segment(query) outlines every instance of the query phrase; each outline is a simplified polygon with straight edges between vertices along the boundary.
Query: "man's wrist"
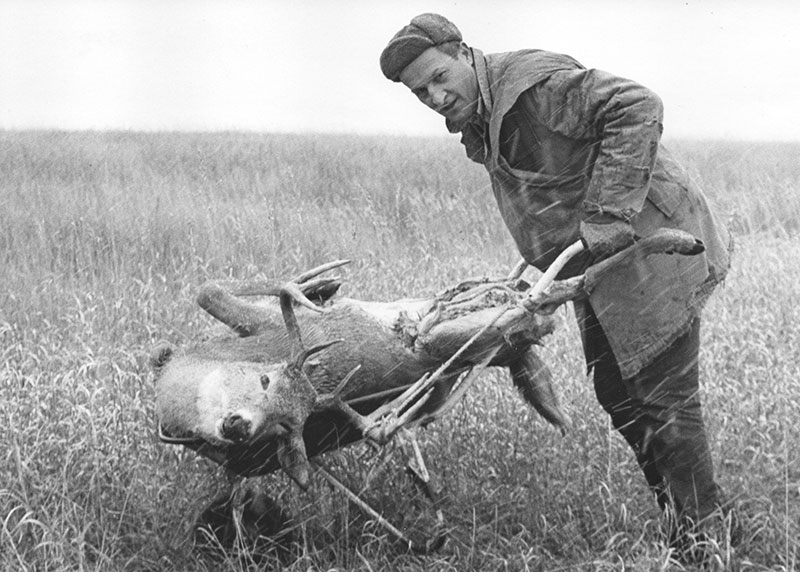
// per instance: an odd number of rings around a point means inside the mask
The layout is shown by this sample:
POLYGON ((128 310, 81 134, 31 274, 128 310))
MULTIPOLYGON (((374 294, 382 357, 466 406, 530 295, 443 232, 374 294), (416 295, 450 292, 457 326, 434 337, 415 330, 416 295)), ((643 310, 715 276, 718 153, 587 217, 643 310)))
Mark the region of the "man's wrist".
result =
POLYGON ((629 222, 611 215, 604 214, 602 219, 598 223, 593 218, 580 223, 580 231, 581 239, 588 250, 598 259, 607 257, 633 244, 635 236, 633 227, 629 222), (605 216, 612 217, 609 221, 605 216))

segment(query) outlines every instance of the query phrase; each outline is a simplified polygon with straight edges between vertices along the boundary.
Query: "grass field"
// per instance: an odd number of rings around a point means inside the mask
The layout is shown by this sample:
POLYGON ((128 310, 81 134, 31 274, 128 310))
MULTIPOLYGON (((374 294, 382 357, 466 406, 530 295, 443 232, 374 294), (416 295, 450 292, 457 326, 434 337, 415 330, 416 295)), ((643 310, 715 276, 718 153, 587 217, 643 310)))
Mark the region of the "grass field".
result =
MULTIPOLYGON (((344 288, 348 296, 386 300, 435 292, 470 276, 504 274, 518 258, 497 213, 482 168, 466 161, 457 140, 277 135, 0 132, 0 432, 0 567, 4 570, 242 570, 249 565, 238 559, 217 560, 196 551, 189 540, 193 519, 224 485, 222 470, 188 451, 159 443, 155 433, 153 382, 146 355, 157 340, 184 343, 211 323, 193 303, 198 285, 210 277, 287 276, 333 258, 352 258, 344 288)), ((282 474, 262 480, 298 517, 303 545, 288 570, 537 570, 682 570, 659 541, 659 514, 628 449, 610 428, 586 378, 571 311, 558 311, 559 330, 548 339, 542 354, 553 370, 563 404, 574 424, 565 438, 544 423, 517 396, 507 379, 493 372, 450 415, 421 434, 452 531, 446 548, 426 558, 407 554, 336 492, 316 480, 308 493, 299 492, 282 474)), ((673 142, 672 146, 736 233, 737 251, 729 279, 711 300, 705 314, 701 364, 707 420, 720 484, 739 505, 743 536, 735 551, 722 541, 719 565, 727 570, 797 570, 800 566, 800 366, 800 145, 673 142)), ((365 496, 390 519, 419 537, 425 534, 424 512, 400 474, 400 461, 365 496)), ((365 472, 364 447, 358 446, 324 460, 356 488, 365 472)))

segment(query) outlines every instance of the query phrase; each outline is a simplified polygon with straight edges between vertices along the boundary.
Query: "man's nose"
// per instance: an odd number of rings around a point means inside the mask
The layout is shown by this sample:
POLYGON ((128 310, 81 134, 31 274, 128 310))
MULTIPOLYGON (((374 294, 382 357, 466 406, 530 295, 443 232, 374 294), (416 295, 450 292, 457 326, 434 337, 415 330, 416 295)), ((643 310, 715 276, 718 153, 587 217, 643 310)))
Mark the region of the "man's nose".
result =
POLYGON ((437 109, 444 104, 446 95, 445 90, 435 87, 430 89, 429 93, 430 95, 431 106, 437 109))

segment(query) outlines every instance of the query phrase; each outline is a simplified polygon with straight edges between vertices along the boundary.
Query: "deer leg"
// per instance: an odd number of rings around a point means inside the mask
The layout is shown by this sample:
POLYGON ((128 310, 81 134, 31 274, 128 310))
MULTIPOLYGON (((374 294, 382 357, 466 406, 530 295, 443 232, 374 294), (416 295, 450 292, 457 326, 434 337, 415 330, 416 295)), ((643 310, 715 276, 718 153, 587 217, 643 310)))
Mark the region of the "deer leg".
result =
POLYGON ((335 294, 341 285, 339 277, 318 278, 319 274, 349 263, 346 259, 321 265, 287 281, 277 282, 264 279, 234 280, 215 280, 207 282, 201 286, 196 302, 212 316, 224 323, 243 336, 253 335, 261 325, 267 323, 279 325, 277 310, 240 299, 246 296, 278 296, 282 289, 288 290, 296 302, 312 310, 319 311, 319 307, 310 300, 323 303, 335 294))
POLYGON ((389 522, 386 518, 362 499, 358 494, 354 492, 338 479, 326 468, 319 463, 319 461, 314 461, 313 464, 324 480, 335 489, 342 493, 354 504, 365 513, 374 519, 376 523, 382 527, 399 540, 410 550, 422 554, 426 554, 439 549, 444 543, 446 539, 443 535, 439 535, 431 541, 426 542, 423 546, 415 542, 400 530, 389 522))
MULTIPOLYGON (((507 312, 504 308, 498 313, 469 339, 444 363, 431 375, 426 375, 397 398, 391 404, 400 401, 400 406, 405 406, 406 401, 418 398, 427 402, 436 383, 440 381, 450 367, 460 358, 462 354, 507 312)), ((450 395, 436 407, 434 411, 414 420, 414 424, 426 423, 440 416, 451 409, 463 396, 468 388, 473 382, 477 373, 485 369, 500 349, 499 345, 482 352, 483 360, 471 370, 463 380, 456 384, 456 389, 451 390, 450 395)), ((410 423, 413 417, 408 414, 389 424, 389 428, 394 433, 401 427, 410 423)), ((396 406, 392 411, 397 412, 396 406)), ((421 405, 413 413, 417 412, 421 405)))
MULTIPOLYGON (((278 295, 280 290, 275 292, 271 284, 258 280, 218 280, 208 282, 202 285, 197 298, 198 305, 215 318, 228 326, 242 336, 255 335, 266 323, 278 329, 281 324, 278 309, 245 300, 240 296, 278 295)), ((320 308, 308 299, 306 293, 317 299, 326 299, 319 295, 319 288, 324 288, 328 297, 339 288, 340 283, 316 280, 309 284, 284 283, 279 286, 288 291, 293 299, 305 307, 320 312, 320 308)))
POLYGON ((319 410, 330 409, 335 409, 347 416, 350 421, 361 433, 366 438, 380 445, 386 445, 399 429, 410 423, 426 404, 435 390, 434 381, 442 378, 443 370, 439 371, 433 376, 426 374, 395 398, 366 415, 360 414, 349 404, 341 398, 342 392, 348 382, 361 366, 357 366, 342 380, 332 394, 318 397, 315 409, 319 410))
POLYGON ((432 374, 427 374, 406 390, 401 395, 367 415, 361 415, 341 399, 341 392, 358 368, 350 371, 332 394, 318 399, 316 408, 334 407, 345 414, 364 436, 380 444, 385 444, 403 427, 413 424, 427 423, 439 417, 451 409, 463 396, 474 381, 478 373, 485 369, 496 355, 501 345, 491 348, 483 353, 483 359, 457 386, 433 411, 418 415, 433 393, 436 384, 445 377, 454 374, 447 371, 459 357, 505 313, 505 308, 492 320, 481 328, 432 374))
MULTIPOLYGON (((406 455, 406 470, 416 485, 434 507, 436 516, 436 529, 444 531, 444 518, 440 500, 431 485, 430 474, 426 465, 414 430, 404 430, 401 436, 401 447, 406 455), (410 446, 411 452, 407 451, 410 446), (407 439, 407 443, 402 442, 407 439)), ((445 534, 441 531, 430 543, 429 551, 438 550, 446 540, 445 534)))
MULTIPOLYGON (((499 350, 499 346, 486 355, 481 363, 473 367, 450 387, 447 394, 443 399, 435 401, 435 407, 431 410, 423 410, 437 388, 437 382, 443 382, 447 377, 459 375, 450 371, 445 376, 443 367, 432 375, 427 374, 394 399, 367 415, 360 414, 340 398, 339 394, 346 383, 347 378, 341 383, 333 395, 324 397, 318 401, 317 407, 337 409, 346 415, 361 432, 364 437, 380 445, 386 445, 401 429, 427 424, 441 417, 451 410, 463 397, 476 380, 479 374, 487 367, 499 350)), ((355 372, 348 373, 348 378, 355 372)))
POLYGON ((267 323, 280 324, 277 309, 268 308, 239 298, 236 293, 246 289, 253 282, 234 280, 229 281, 210 281, 203 284, 197 297, 197 304, 216 319, 222 322, 242 336, 248 336, 253 334, 258 326, 267 323))
POLYGON ((413 425, 425 425, 443 416, 455 407, 466 394, 470 387, 474 384, 478 377, 488 366, 499 350, 499 346, 486 355, 482 362, 473 367, 454 384, 447 397, 440 402, 434 410, 426 413, 413 421, 413 425))
POLYGON ((414 544, 405 534, 395 527, 385 518, 339 480, 327 469, 321 465, 318 461, 312 462, 319 473, 332 487, 341 492, 352 502, 367 514, 374 518, 376 522, 387 530, 394 536, 405 543, 409 548, 414 544))

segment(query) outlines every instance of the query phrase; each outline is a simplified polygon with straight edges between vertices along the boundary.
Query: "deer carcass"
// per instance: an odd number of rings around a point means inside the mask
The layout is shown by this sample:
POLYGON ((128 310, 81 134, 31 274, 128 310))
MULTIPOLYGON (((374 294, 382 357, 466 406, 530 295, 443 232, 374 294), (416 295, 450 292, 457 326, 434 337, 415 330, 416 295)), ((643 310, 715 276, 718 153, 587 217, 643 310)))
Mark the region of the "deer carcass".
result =
POLYGON ((577 243, 568 249, 532 288, 518 279, 468 281, 433 297, 387 302, 368 302, 334 296, 340 285, 338 279, 317 277, 342 263, 324 265, 283 284, 264 281, 227 281, 206 283, 197 299, 201 307, 232 330, 231 334, 202 341, 181 350, 161 346, 152 356, 156 372, 156 405, 160 436, 164 441, 189 447, 242 476, 264 475, 281 467, 302 487, 308 486, 310 470, 308 458, 368 437, 380 442, 399 428, 438 416, 465 392, 469 371, 489 366, 505 367, 524 397, 550 422, 562 428, 567 420, 557 406, 549 372, 532 347, 553 330, 552 309, 585 294, 586 283, 624 262, 628 256, 661 252, 691 254, 702 251, 702 243, 678 231, 661 231, 593 267, 584 275, 554 283, 553 279, 569 258, 583 248, 577 243), (255 294, 277 296, 279 304, 261 304, 244 299, 255 294))
MULTIPOLYGON (((526 291, 512 281, 472 280, 437 296, 384 303, 330 297, 340 285, 337 279, 309 280, 308 273, 289 283, 211 282, 202 286, 198 304, 239 334, 212 338, 179 351, 161 347, 154 356, 157 374, 157 409, 162 439, 188 445, 237 473, 248 476, 270 472, 280 464, 302 487, 308 483, 304 459, 364 437, 357 422, 348 414, 350 408, 368 415, 425 376, 448 364, 431 386, 431 395, 418 414, 434 410, 463 372, 492 355, 489 364, 508 367, 516 384, 550 421, 563 427, 564 417, 557 408, 546 369, 531 347, 554 328, 550 315, 520 312, 518 306, 526 291), (243 300, 243 294, 279 294, 281 304, 265 305, 243 300), (485 329, 455 360, 450 360, 469 338, 485 329), (325 397, 336 395, 338 405, 325 397), (336 394, 336 389, 346 379, 346 385, 336 394), (296 299, 305 302, 295 307, 296 299)), ((314 274, 332 267, 327 265, 311 272, 314 274)))

